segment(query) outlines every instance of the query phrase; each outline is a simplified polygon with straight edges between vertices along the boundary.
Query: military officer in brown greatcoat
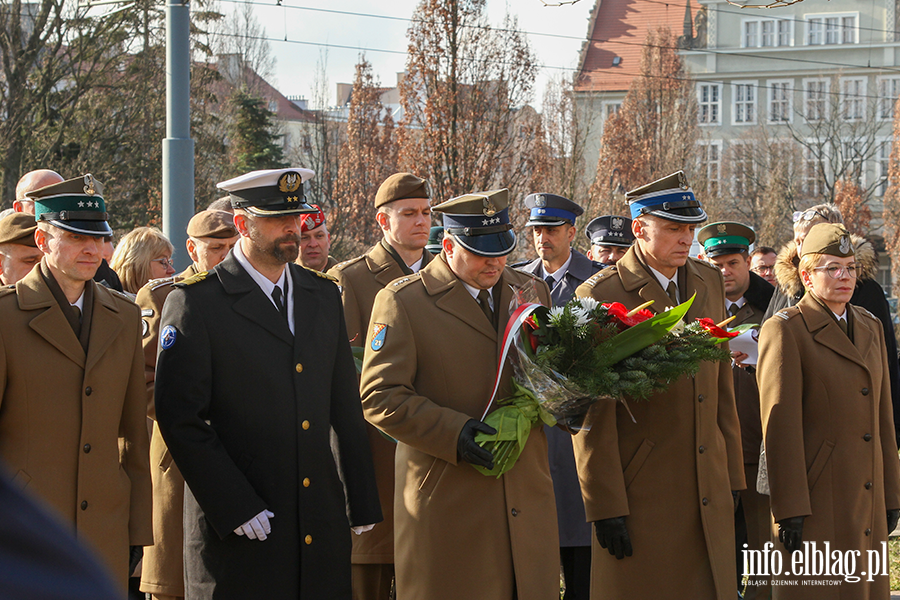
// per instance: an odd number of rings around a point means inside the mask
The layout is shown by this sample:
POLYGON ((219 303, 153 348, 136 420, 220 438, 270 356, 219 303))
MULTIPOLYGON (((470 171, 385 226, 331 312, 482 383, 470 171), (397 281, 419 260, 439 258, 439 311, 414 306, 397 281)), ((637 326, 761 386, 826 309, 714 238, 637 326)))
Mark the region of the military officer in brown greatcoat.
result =
MULTIPOLYGON (((409 173, 397 173, 387 178, 380 186, 375 196, 376 219, 385 237, 364 255, 339 264, 328 272, 337 279, 342 289, 342 299, 350 343, 355 346, 363 346, 376 294, 394 279, 417 272, 432 261, 432 254, 424 250, 429 238, 431 211, 426 181, 409 173)), ((375 464, 377 482, 384 519, 374 530, 353 538, 353 584, 355 600, 384 600, 389 597, 394 573, 393 497, 395 443, 387 439, 373 427, 368 426, 368 434, 375 464)))
MULTIPOLYGON (((741 428, 742 447, 747 488, 740 493, 740 501, 736 515, 736 546, 739 588, 743 588, 743 576, 748 574, 744 567, 750 565, 743 550, 754 551, 763 550, 763 545, 771 540, 771 516, 768 496, 757 492, 756 486, 762 437, 759 406, 759 391, 757 387, 754 363, 742 365, 742 361, 749 357, 744 353, 732 352, 734 363, 732 370, 734 381, 735 397, 741 428)), ((703 247, 703 257, 719 268, 724 278, 726 310, 734 319, 728 326, 733 327, 745 324, 755 324, 757 333, 775 288, 750 269, 749 247, 756 239, 753 230, 742 224, 734 222, 710 223, 698 231, 697 240, 703 247)), ((754 577, 744 592, 744 600, 764 599, 769 597, 768 579, 754 577)))
POLYGON ((151 494, 139 310, 132 301, 93 282, 105 236, 111 235, 100 183, 87 175, 31 191, 37 223, 35 242, 44 255, 40 264, 15 285, 0 290, 0 454, 14 475, 16 484, 43 499, 72 525, 78 538, 94 547, 123 591, 143 546, 152 545, 151 494))
MULTIPOLYGON (((515 247, 516 239, 509 224, 507 190, 468 194, 434 207, 444 215, 443 253, 418 273, 394 281, 377 295, 368 334, 361 386, 366 418, 398 441, 394 503, 397 594, 402 600, 457 600, 461 598, 501 600, 545 600, 559 595, 559 570, 556 513, 543 427, 534 428, 516 465, 499 478, 483 475, 467 464, 492 465, 493 455, 473 442, 476 431, 494 431, 480 420, 493 390, 501 344, 515 288, 536 286, 541 302, 550 305, 549 290, 541 280, 506 266, 506 257, 515 247)), ((503 369, 498 399, 510 395, 510 368, 503 369)))
MULTIPOLYGON (((739 422, 735 408, 730 364, 705 362, 695 377, 683 377, 646 401, 629 401, 631 415, 622 403, 596 404, 586 419, 590 429, 575 436, 575 451, 588 520, 594 522, 598 541, 608 552, 594 545, 592 599, 655 598, 663 584, 665 598, 692 600, 733 600, 736 588, 734 536, 734 491, 744 488, 739 422)), ((599 272, 577 289, 577 296, 619 302, 630 308, 654 299, 651 309, 657 312, 696 296, 685 320, 707 317, 721 322, 725 315, 723 278, 716 268, 688 257, 696 225, 707 218, 681 171, 628 193, 636 243, 615 265, 599 272)))
POLYGON ((223 260, 239 239, 238 233, 233 223, 233 212, 224 210, 203 210, 192 217, 187 228, 187 251, 193 262, 184 272, 168 278, 151 280, 137 294, 136 302, 141 308, 148 401, 148 414, 154 421, 150 450, 151 475, 153 483, 153 504, 154 546, 147 549, 143 559, 140 590, 151 595, 154 600, 166 600, 184 597, 183 541, 183 514, 184 480, 161 435, 155 419, 155 404, 153 400, 160 317, 165 299, 174 288, 173 284, 204 271, 210 270, 223 260))
MULTIPOLYGON (((895 443, 887 354, 881 322, 868 311, 849 302, 854 293, 859 266, 850 234, 841 224, 823 223, 811 227, 800 248, 799 272, 807 292, 795 306, 781 310, 764 323, 760 336, 759 381, 761 412, 772 513, 778 524, 777 551, 785 552, 779 585, 773 585, 773 599, 836 600, 858 599, 887 600, 890 594, 886 547, 889 532, 895 528, 900 517, 900 464, 895 443), (842 559, 840 575, 829 577, 805 558, 802 577, 793 561, 794 556, 809 557, 813 549, 826 552, 825 543, 831 546, 825 560, 834 565, 834 553, 857 552, 854 570, 842 559), (869 552, 884 556, 877 570, 869 552), (844 579, 843 574, 859 577, 859 581, 844 579)), ((833 576, 839 568, 828 569, 833 576)))

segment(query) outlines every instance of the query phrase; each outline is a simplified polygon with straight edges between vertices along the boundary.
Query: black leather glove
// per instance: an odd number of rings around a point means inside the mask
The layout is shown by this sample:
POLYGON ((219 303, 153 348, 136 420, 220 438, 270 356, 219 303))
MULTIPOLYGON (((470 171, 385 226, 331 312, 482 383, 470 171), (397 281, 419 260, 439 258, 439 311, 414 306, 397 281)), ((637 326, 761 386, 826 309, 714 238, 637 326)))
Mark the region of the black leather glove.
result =
POLYGON ((625 517, 617 517, 594 521, 596 535, 600 545, 608 550, 610 554, 615 556, 620 560, 627 556, 630 557, 633 553, 631 541, 625 523, 625 517))
POLYGON ((887 509, 887 516, 888 534, 892 533, 897 526, 900 519, 900 509, 887 509))
POLYGON ((129 572, 129 578, 133 572, 142 558, 144 549, 143 546, 130 546, 129 567, 129 572))
POLYGON ((459 435, 457 446, 458 454, 461 459, 469 463, 483 467, 487 469, 494 469, 493 456, 491 452, 477 444, 474 439, 477 432, 489 434, 497 434, 496 430, 492 427, 476 419, 471 419, 465 423, 459 435))
POLYGON ((778 521, 779 529, 778 538, 784 545, 786 549, 790 552, 800 549, 802 542, 802 530, 805 517, 802 516, 798 517, 792 517, 778 521))

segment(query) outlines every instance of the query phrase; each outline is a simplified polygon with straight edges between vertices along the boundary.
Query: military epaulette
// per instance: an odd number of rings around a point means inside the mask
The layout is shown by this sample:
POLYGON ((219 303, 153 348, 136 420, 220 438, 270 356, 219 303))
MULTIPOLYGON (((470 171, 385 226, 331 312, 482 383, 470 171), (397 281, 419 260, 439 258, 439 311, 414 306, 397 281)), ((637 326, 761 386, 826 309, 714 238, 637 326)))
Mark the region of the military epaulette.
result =
POLYGON ((170 277, 154 279, 150 280, 146 285, 148 285, 151 291, 159 288, 165 285, 168 285, 176 283, 176 276, 170 276, 170 277))
POLYGON ((508 266, 517 270, 528 265, 532 261, 524 260, 526 261, 521 261, 508 266))
POLYGON ((319 277, 336 283, 338 282, 337 278, 320 271, 315 270, 301 265, 305 270, 319 277))
POLYGON ((340 270, 365 258, 366 255, 362 255, 344 261, 339 263, 335 265, 332 269, 338 269, 340 270))
POLYGON ((8 285, 0 287, 0 296, 9 295, 7 294, 13 293, 15 292, 15 288, 16 288, 15 284, 10 284, 12 285, 8 285))
POLYGON ((853 306, 862 313, 867 316, 878 322, 880 325, 881 321, 876 316, 865 308, 861 306, 857 305, 854 304, 853 306))
POLYGON ((135 297, 127 293, 123 292, 110 288, 104 288, 109 292, 116 296, 129 302, 136 305, 135 301, 135 297))
POLYGON ((185 287, 198 283, 208 278, 209 274, 209 271, 203 271, 185 279, 175 283, 173 285, 178 288, 185 287))
POLYGON ((600 282, 612 275, 617 273, 617 268, 614 264, 596 273, 583 283, 582 285, 586 285, 589 287, 593 287, 600 282))
POLYGON ((800 314, 800 310, 797 306, 793 306, 781 310, 773 315, 778 317, 784 320, 788 320, 796 315, 800 314))
POLYGON ((398 279, 389 284, 391 288, 401 289, 412 282, 420 280, 421 277, 419 273, 416 273, 409 276, 405 276, 398 279))
POLYGON ((513 268, 519 273, 523 275, 525 275, 533 279, 538 280, 542 280, 542 279, 533 273, 519 269, 515 267, 511 267, 513 268))

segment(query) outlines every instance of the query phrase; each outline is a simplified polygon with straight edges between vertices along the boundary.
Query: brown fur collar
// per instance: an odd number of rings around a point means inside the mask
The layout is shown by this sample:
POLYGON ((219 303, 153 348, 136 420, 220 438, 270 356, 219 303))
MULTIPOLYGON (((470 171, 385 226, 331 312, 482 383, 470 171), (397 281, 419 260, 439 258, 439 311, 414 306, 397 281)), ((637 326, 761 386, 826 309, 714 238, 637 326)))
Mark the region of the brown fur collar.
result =
MULTIPOLYGON (((780 288, 786 293, 792 296, 797 296, 802 292, 803 287, 798 268, 799 259, 797 255, 797 246, 795 241, 791 240, 779 251, 774 269, 777 282, 780 288)), ((854 246, 856 260, 859 270, 858 280, 874 279, 877 273, 878 267, 877 253, 870 241, 851 233, 851 240, 854 246)))

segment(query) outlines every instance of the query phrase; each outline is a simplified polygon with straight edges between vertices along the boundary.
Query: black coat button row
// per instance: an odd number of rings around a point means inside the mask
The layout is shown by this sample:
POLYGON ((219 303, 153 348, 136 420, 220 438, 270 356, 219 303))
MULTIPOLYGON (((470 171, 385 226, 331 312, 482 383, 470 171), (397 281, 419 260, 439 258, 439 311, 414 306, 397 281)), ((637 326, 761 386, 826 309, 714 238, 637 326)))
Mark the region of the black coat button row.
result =
POLYGON ((516 517, 518 514, 518 512, 516 508, 513 508, 511 511, 511 515, 514 517, 516 517))
POLYGON ((87 509, 88 507, 88 502, 86 501, 82 501, 80 506, 83 511, 87 509))
POLYGON ((89 444, 85 444, 83 447, 84 454, 85 453, 90 453, 91 449, 91 445, 89 444))
POLYGON ((702 454, 705 452, 705 446, 701 445, 702 446, 699 446, 698 451, 701 455, 702 454))
POLYGON ((869 393, 869 389, 866 387, 865 387, 861 389, 861 391, 862 395, 867 396, 869 393))
POLYGON ((702 502, 703 506, 707 506, 709 503, 709 502, 708 498, 704 497, 701 502, 702 502))
POLYGON ((90 396, 92 393, 92 388, 89 386, 85 388, 85 394, 86 396, 90 396))
POLYGON ((872 435, 870 434, 865 434, 863 437, 864 441, 868 442, 872 440, 872 435))
POLYGON ((869 490, 873 487, 873 483, 871 482, 867 482, 864 487, 865 487, 866 490, 869 490))
POLYGON ((702 403, 704 401, 704 397, 701 393, 698 397, 698 402, 702 403))

